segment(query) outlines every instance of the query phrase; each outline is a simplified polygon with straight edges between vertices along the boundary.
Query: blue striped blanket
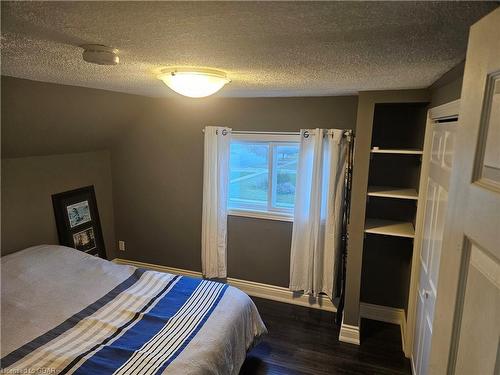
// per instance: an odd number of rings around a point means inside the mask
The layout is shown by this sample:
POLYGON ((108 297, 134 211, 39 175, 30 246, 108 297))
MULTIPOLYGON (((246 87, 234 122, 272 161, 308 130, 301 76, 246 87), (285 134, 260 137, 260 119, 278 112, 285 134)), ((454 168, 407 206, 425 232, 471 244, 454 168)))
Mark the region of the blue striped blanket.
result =
POLYGON ((176 358, 183 352, 207 321, 227 291, 228 286, 222 283, 138 269, 133 274, 99 299, 50 330, 1 358, 2 373, 111 374, 163 374, 176 358))

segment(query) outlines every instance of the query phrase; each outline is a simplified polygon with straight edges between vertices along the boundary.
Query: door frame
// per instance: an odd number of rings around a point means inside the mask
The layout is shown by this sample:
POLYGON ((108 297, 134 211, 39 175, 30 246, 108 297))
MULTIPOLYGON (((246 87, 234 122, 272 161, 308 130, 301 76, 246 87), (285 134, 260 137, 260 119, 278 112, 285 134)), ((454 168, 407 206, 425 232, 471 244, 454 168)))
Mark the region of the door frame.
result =
POLYGON ((413 247, 412 264, 408 302, 406 329, 406 334, 403 340, 403 350, 407 358, 411 358, 412 368, 413 366, 413 351, 416 322, 416 313, 418 286, 420 275, 420 264, 419 259, 421 251, 427 192, 426 185, 429 174, 430 160, 432 141, 432 127, 437 120, 442 120, 452 118, 459 117, 460 105, 460 99, 459 99, 434 107, 428 110, 425 134, 421 168, 419 183, 419 194, 417 204, 417 209, 415 223, 415 235, 413 247))

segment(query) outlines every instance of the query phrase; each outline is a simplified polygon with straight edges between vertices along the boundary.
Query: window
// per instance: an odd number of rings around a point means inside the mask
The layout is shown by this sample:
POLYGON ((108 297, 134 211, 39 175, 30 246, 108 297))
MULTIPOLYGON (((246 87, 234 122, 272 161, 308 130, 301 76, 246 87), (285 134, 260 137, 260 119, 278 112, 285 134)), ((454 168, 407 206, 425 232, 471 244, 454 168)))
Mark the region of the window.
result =
POLYGON ((291 220, 293 216, 299 146, 299 135, 275 134, 233 134, 230 149, 230 169, 228 202, 229 214, 235 215, 268 218, 282 220, 291 220))

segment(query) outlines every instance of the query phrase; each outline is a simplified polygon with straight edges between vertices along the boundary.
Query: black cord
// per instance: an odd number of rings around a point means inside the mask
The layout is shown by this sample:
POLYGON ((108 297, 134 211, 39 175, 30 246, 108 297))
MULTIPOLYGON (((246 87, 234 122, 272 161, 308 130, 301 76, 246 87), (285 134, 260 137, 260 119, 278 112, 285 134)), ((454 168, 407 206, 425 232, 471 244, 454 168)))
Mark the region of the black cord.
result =
POLYGON ((354 141, 354 133, 348 134, 349 140, 347 160, 347 166, 345 175, 344 203, 341 242, 341 249, 340 286, 340 296, 334 323, 341 326, 345 300, 346 269, 347 255, 348 233, 347 229, 349 221, 352 178, 354 141))

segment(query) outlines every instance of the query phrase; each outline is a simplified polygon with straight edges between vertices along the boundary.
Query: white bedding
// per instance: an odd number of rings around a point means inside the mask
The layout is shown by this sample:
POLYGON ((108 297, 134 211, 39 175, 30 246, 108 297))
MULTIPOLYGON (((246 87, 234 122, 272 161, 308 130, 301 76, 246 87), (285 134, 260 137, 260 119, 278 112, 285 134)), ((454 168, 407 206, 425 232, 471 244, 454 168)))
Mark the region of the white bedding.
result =
MULTIPOLYGON (((161 296, 167 304, 179 295, 179 306, 188 302, 187 289, 202 286, 218 289, 220 296, 212 301, 213 307, 207 311, 189 337, 185 338, 167 362, 167 353, 158 361, 164 365, 149 369, 153 373, 184 374, 237 374, 246 356, 246 352, 267 331, 253 303, 247 295, 235 288, 214 282, 203 281, 150 271, 142 271, 130 266, 117 265, 66 247, 45 245, 30 248, 1 258, 2 286, 1 353, 3 369, 21 371, 38 367, 65 373, 111 373, 112 364, 100 367, 98 355, 106 356, 106 349, 115 354, 119 340, 106 342, 96 334, 76 346, 81 353, 67 351, 61 354, 55 343, 71 333, 80 337, 85 330, 75 331, 87 321, 95 322, 98 313, 103 311, 101 324, 110 332, 120 330, 120 339, 126 338, 128 333, 132 338, 133 329, 120 327, 125 318, 109 324, 106 320, 105 306, 100 306, 97 312, 82 319, 82 311, 90 305, 94 306, 97 300, 105 299, 128 282, 138 283, 147 278, 159 281, 154 285, 171 284, 161 296), (86 344, 98 344, 100 353, 83 355, 86 344), (62 333, 61 327, 72 319, 78 321, 74 327, 62 333), (67 364, 79 353, 83 358, 72 366, 67 364), (57 337, 48 339, 48 331, 57 332, 57 337), (58 358, 51 362, 42 358, 58 358), (137 273, 137 280, 131 281, 137 273)), ((192 315, 180 316, 181 309, 169 318, 166 311, 162 328, 192 320, 192 315)), ((148 289, 135 290, 131 287, 120 292, 119 296, 127 295, 139 306, 148 289)), ((115 301, 113 306, 107 304, 108 310, 123 317, 136 312, 115 301)), ((161 302, 151 299, 148 309, 151 313, 160 308, 161 302)), ((148 356, 138 350, 130 354, 148 356)))

